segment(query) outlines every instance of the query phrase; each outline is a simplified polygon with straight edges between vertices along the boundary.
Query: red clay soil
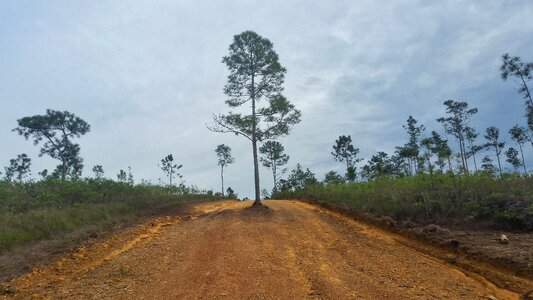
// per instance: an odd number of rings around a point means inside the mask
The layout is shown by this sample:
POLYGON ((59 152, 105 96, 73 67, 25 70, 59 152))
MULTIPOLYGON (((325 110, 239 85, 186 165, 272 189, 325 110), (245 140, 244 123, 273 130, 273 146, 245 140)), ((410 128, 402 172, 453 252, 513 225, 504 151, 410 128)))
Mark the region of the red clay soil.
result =
MULTIPOLYGON (((20 299, 99 299, 103 298, 126 299, 389 299, 519 299, 533 287, 533 280, 503 273, 512 290, 499 287, 483 276, 431 255, 432 247, 354 220, 318 206, 297 201, 265 201, 267 208, 249 208, 251 202, 225 201, 199 204, 189 216, 176 215, 153 220, 134 230, 122 230, 102 241, 93 243, 76 251, 41 269, 35 269, 4 284, 4 297, 20 299)), ((494 268, 492 272, 500 273, 505 272, 494 268)))

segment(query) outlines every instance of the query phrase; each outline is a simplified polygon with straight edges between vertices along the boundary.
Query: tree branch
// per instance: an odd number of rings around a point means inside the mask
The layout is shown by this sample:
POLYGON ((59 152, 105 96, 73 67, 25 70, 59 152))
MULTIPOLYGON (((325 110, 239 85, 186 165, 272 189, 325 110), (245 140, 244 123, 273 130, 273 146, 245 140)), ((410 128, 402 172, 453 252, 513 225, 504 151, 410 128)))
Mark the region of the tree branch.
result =
POLYGON ((252 141, 251 137, 250 137, 244 133, 229 126, 225 124, 220 120, 220 116, 216 116, 212 117, 216 124, 213 126, 206 124, 207 129, 214 132, 223 133, 233 133, 237 135, 241 135, 251 141, 252 141))

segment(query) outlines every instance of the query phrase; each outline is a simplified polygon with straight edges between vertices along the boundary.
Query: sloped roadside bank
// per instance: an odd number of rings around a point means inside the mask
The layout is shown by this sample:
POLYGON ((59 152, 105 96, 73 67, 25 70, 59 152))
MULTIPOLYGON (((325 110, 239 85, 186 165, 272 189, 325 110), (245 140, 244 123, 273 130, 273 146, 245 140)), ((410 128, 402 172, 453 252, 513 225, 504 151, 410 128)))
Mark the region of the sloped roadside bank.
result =
POLYGON ((510 244, 503 244, 499 242, 500 231, 480 230, 449 229, 432 224, 418 224, 407 221, 396 221, 388 216, 380 217, 367 213, 363 213, 357 210, 317 200, 310 197, 305 198, 301 197, 295 200, 319 206, 330 211, 346 216, 360 222, 366 223, 397 234, 399 243, 463 269, 473 277, 482 276, 499 287, 526 295, 523 299, 533 299, 533 291, 526 281, 533 279, 533 233, 518 232, 508 233, 510 244))
MULTIPOLYGON (((155 218, 162 218, 170 216, 186 216, 190 214, 191 207, 198 203, 228 201, 228 199, 221 199, 208 195, 200 195, 174 196, 170 195, 165 201, 160 199, 148 205, 137 205, 135 209, 125 210, 113 214, 109 211, 109 207, 101 207, 106 211, 105 218, 94 219, 89 223, 81 224, 76 228, 68 230, 56 231, 45 239, 38 239, 14 246, 9 250, 0 252, 0 282, 21 274, 46 265, 50 262, 80 247, 86 246, 103 240, 117 231, 134 228, 138 225, 155 218)), ((4 292, 0 285, 0 295, 4 292)))

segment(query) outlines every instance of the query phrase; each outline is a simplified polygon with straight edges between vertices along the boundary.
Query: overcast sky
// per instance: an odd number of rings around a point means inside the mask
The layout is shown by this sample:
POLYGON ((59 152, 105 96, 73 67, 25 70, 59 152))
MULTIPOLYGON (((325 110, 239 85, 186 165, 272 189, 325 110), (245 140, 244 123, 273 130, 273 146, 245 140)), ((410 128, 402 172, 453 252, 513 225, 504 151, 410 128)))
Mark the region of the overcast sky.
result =
MULTIPOLYGON (((515 123, 525 124, 523 102, 513 82, 503 82, 500 77, 501 55, 507 52, 529 62, 533 62, 533 2, 513 0, 489 1, 308 1, 162 1, 40 1, 6 0, 0 3, 0 166, 6 166, 11 158, 25 151, 33 159, 32 172, 35 176, 43 168, 52 169, 59 163, 47 157, 38 157, 39 148, 12 131, 21 117, 45 113, 46 108, 71 111, 91 124, 91 131, 78 140, 85 163, 84 176, 92 176, 91 167, 96 164, 103 165, 107 176, 115 178, 118 171, 131 166, 136 182, 142 178, 156 182, 164 176, 156 164, 170 152, 181 165, 185 183, 218 190, 220 185, 219 170, 214 149, 223 142, 232 148, 236 161, 226 169, 226 187, 231 185, 242 197, 254 194, 251 143, 241 137, 210 132, 206 128, 214 113, 228 111, 222 90, 229 74, 221 59, 227 54, 234 35, 250 29, 271 40, 283 66, 287 68, 284 94, 302 113, 302 120, 282 142, 291 158, 288 165, 291 170, 298 162, 315 173, 320 180, 329 169, 344 173, 342 164, 334 161, 330 153, 335 139, 340 135, 351 135, 363 158, 368 158, 378 151, 394 152, 394 146, 403 145, 407 138, 402 126, 410 114, 429 129, 443 133, 442 126, 434 120, 444 115, 443 102, 448 99, 464 101, 480 110, 471 123, 480 131, 491 125, 499 126, 509 146, 516 147, 506 133, 515 123)), ((269 170, 261 169, 261 186, 270 190, 273 183, 269 170)), ((528 165, 533 167, 533 150, 527 146, 528 165)))

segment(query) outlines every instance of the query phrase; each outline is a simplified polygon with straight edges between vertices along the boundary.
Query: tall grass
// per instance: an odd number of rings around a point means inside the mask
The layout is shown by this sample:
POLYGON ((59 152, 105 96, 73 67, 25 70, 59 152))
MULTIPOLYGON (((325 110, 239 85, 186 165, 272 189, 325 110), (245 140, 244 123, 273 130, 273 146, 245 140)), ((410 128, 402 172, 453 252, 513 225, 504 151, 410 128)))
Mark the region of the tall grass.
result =
POLYGON ((325 184, 312 185, 296 191, 282 191, 272 196, 278 199, 292 198, 313 199, 320 203, 329 203, 341 208, 350 209, 373 214, 379 216, 390 216, 397 220, 406 220, 418 222, 429 222, 448 225, 471 225, 524 230, 533 230, 533 176, 507 175, 502 179, 480 174, 468 176, 461 176, 449 174, 421 174, 416 176, 401 178, 382 177, 371 181, 347 184, 323 185, 325 184))
POLYGON ((98 229, 106 228, 118 222, 159 209, 183 204, 213 200, 221 197, 202 194, 198 191, 183 187, 171 190, 164 187, 153 185, 133 185, 106 180, 98 180, 89 179, 76 181, 49 180, 19 184, 0 180, 0 253, 5 252, 15 246, 38 240, 49 239, 59 234, 82 230, 90 227, 98 229))

